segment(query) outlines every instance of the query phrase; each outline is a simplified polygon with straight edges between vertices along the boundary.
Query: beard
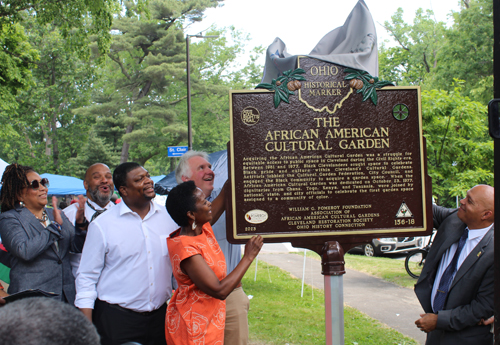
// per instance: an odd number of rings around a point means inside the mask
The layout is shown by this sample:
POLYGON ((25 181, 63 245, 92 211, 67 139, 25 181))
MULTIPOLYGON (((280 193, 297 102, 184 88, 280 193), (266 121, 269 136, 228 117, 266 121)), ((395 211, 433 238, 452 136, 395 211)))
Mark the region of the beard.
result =
POLYGON ((103 207, 107 205, 108 204, 113 193, 113 189, 109 186, 109 191, 108 193, 104 193, 100 192, 99 187, 100 186, 97 186, 93 189, 89 189, 89 193, 92 198, 92 200, 100 206, 103 207))

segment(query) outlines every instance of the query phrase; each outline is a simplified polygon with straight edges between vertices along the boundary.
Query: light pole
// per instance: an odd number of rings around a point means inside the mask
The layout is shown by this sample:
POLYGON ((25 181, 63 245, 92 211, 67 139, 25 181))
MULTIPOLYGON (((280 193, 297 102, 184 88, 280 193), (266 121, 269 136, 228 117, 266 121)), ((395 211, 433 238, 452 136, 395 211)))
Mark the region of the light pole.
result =
POLYGON ((192 136, 191 105, 191 101, 190 78, 190 60, 189 49, 190 37, 203 38, 218 38, 220 35, 210 35, 204 36, 200 34, 193 35, 186 35, 186 54, 187 76, 187 106, 188 128, 188 149, 192 151, 192 136))

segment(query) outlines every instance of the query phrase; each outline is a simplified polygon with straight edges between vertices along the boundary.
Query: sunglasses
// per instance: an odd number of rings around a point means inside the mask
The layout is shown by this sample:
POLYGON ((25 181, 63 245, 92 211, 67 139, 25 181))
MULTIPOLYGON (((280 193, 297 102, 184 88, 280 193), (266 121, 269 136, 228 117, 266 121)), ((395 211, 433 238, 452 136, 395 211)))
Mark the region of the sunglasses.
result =
POLYGON ((32 180, 29 184, 28 186, 34 190, 38 190, 40 187, 40 185, 46 188, 50 187, 49 186, 49 180, 46 178, 42 178, 40 181, 36 180, 32 180))

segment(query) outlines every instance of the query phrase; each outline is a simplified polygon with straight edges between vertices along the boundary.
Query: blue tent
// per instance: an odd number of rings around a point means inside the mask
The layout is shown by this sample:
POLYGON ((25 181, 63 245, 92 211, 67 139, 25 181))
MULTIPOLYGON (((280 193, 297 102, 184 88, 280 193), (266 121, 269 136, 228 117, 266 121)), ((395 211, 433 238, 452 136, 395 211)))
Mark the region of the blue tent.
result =
POLYGON ((63 195, 85 195, 86 191, 83 185, 83 180, 74 177, 59 175, 45 173, 40 175, 43 178, 48 178, 50 186, 48 191, 48 195, 62 196, 63 195))
MULTIPOLYGON (((228 177, 227 160, 227 150, 223 150, 209 154, 209 162, 211 163, 215 176, 214 187, 214 191, 221 190, 228 177)), ((175 171, 171 172, 166 177, 155 183, 155 193, 162 195, 167 195, 171 189, 177 185, 175 177, 175 171)))
POLYGON ((156 183, 166 177, 166 175, 160 175, 156 176, 151 176, 151 180, 152 179, 154 183, 156 183))

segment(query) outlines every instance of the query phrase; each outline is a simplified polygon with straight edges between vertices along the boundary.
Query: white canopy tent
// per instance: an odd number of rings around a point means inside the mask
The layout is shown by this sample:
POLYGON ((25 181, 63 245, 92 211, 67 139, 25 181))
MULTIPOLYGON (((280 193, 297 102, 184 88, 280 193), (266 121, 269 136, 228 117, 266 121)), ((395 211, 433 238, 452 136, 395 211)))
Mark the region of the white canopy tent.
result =
POLYGON ((10 164, 6 162, 0 158, 0 179, 1 177, 2 176, 5 169, 5 168, 10 164))

